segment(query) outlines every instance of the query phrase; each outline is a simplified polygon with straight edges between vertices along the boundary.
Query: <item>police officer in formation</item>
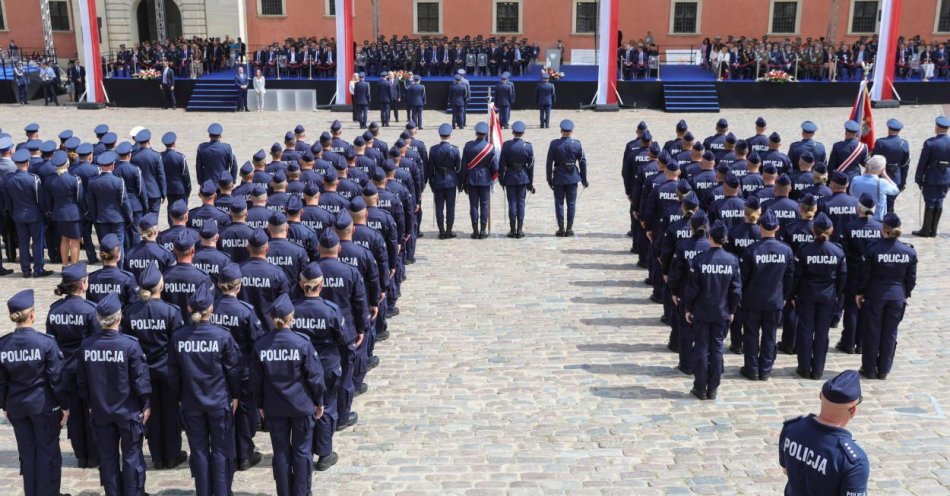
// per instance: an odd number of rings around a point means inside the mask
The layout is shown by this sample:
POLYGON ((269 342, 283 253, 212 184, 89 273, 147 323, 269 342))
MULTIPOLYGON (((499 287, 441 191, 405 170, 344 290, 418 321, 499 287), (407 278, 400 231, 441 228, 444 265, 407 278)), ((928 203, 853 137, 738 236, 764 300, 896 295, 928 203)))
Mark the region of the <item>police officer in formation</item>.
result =
POLYGON ((488 140, 489 126, 484 122, 479 122, 475 127, 476 138, 466 143, 462 153, 462 166, 459 189, 466 192, 469 198, 472 232, 471 239, 484 239, 488 237, 488 228, 490 213, 490 203, 491 187, 498 174, 498 159, 493 145, 488 140))
POLYGON ((64 372, 64 357, 52 335, 37 332, 34 328, 36 318, 33 289, 19 291, 7 303, 9 314, 16 327, 15 331, 0 337, 0 405, 13 427, 19 458, 24 493, 29 496, 60 495, 62 459, 59 442, 61 428, 68 420, 71 402, 64 372))
POLYGON ((525 124, 517 120, 512 126, 513 138, 503 144, 499 164, 499 171, 500 183, 506 190, 509 223, 510 229, 506 237, 519 239, 524 237, 525 198, 528 191, 534 194, 535 190, 533 184, 534 162, 534 151, 531 143, 524 140, 525 124))
POLYGON ((441 141, 437 144, 433 145, 429 151, 429 164, 426 173, 433 195, 435 207, 435 213, 439 234, 439 239, 448 239, 456 237, 452 229, 454 225, 456 200, 456 189, 462 186, 459 176, 462 166, 462 158, 458 147, 450 142, 453 127, 448 124, 444 123, 439 126, 438 131, 441 141))
POLYGON ((821 406, 819 415, 811 414, 786 420, 779 436, 779 463, 788 477, 784 494, 845 494, 866 495, 870 469, 866 453, 855 443, 851 433, 844 428, 856 414, 863 399, 858 373, 853 370, 846 370, 823 384, 820 395, 821 406))
POLYGON ((943 203, 950 185, 950 137, 947 133, 950 128, 950 119, 946 116, 939 116, 935 122, 934 136, 926 140, 921 151, 915 173, 915 182, 921 191, 924 203, 924 217, 920 229, 911 233, 915 236, 924 237, 933 237, 937 235, 939 222, 942 215, 943 203))
POLYGON ((542 81, 536 88, 535 102, 539 109, 540 128, 550 128, 550 121, 551 111, 556 101, 556 95, 555 86, 549 80, 549 75, 545 72, 542 76, 542 81))
POLYGON ((589 185, 587 178, 587 161, 580 141, 573 138, 574 123, 570 120, 566 119, 560 122, 561 138, 551 141, 548 150, 546 162, 546 177, 548 184, 554 192, 555 210, 558 226, 557 237, 574 237, 573 225, 576 210, 577 190, 577 183, 580 182, 586 189, 589 185), (567 223, 565 227, 564 204, 567 208, 567 223))

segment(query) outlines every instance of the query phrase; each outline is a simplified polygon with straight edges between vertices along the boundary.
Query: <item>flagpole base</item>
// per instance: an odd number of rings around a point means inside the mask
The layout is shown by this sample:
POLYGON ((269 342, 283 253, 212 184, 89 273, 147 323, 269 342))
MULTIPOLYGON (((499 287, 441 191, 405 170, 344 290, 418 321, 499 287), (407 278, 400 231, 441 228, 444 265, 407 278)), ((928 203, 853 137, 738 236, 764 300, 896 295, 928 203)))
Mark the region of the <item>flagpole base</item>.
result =
POLYGON ((896 100, 883 100, 881 101, 872 101, 872 108, 880 108, 885 109, 900 108, 900 101, 896 100))
POLYGON ((606 104, 602 105, 598 104, 593 106, 593 110, 596 112, 619 112, 620 108, 618 104, 606 104))
POLYGON ((105 103, 95 102, 79 102, 77 105, 77 109, 84 110, 100 110, 106 108, 107 105, 105 103))
POLYGON ((338 105, 334 104, 336 105, 331 106, 331 111, 336 112, 351 112, 353 108, 352 105, 338 105))

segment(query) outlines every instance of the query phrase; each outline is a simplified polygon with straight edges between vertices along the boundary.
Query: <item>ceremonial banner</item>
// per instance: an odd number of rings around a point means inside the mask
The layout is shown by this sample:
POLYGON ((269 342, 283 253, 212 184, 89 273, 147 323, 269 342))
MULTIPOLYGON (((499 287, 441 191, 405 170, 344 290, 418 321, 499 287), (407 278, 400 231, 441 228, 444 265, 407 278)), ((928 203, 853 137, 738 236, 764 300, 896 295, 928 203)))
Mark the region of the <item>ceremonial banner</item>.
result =
POLYGON ((861 142, 865 144, 869 150, 873 148, 875 140, 874 133, 874 124, 873 120, 870 95, 869 95, 866 81, 862 81, 859 86, 859 92, 850 115, 850 119, 860 124, 862 129, 858 138, 861 142))
POLYGON ((598 61, 598 90, 596 102, 597 106, 616 106, 618 102, 616 89, 617 81, 617 60, 616 62, 619 19, 619 6, 620 0, 600 0, 600 7, 598 28, 599 32, 598 61))
POLYGON ((336 60, 337 64, 336 77, 337 96, 336 105, 352 105, 352 96, 349 92, 349 82, 354 72, 353 33, 353 15, 352 8, 354 3, 350 0, 334 0, 336 7, 336 60))
POLYGON ((899 34, 899 22, 903 0, 883 0, 882 4, 878 50, 875 60, 874 68, 872 93, 871 97, 875 101, 889 100, 893 98, 893 81, 895 69, 897 42, 899 34))
POLYGON ((81 30, 83 50, 83 63, 86 69, 86 102, 105 103, 105 97, 102 83, 103 79, 99 35, 96 8, 96 0, 79 0, 81 30))

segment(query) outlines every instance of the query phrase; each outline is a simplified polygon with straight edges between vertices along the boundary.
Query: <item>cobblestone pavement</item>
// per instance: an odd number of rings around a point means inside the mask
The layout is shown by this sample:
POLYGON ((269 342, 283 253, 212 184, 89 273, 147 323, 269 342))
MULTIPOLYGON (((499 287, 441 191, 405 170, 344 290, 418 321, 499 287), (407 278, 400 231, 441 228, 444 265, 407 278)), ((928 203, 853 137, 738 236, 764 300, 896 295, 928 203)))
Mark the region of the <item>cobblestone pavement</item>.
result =
MULTIPOLYGON (((656 139, 669 139, 677 119, 687 118, 698 138, 712 133, 715 114, 679 115, 648 111, 611 113, 554 111, 554 123, 567 116, 575 121, 589 160, 591 188, 580 195, 576 239, 555 238, 551 194, 537 171, 538 194, 529 197, 525 239, 508 240, 501 190, 493 196, 494 232, 491 239, 439 241, 433 234, 431 195, 424 199, 426 237, 419 241, 418 263, 410 267, 398 316, 391 321, 392 337, 377 348, 383 364, 368 376, 369 393, 355 401, 361 423, 336 437, 339 465, 314 477, 314 494, 746 494, 779 494, 785 481, 777 460, 777 438, 783 419, 817 410, 820 382, 796 378, 793 357, 781 354, 770 382, 748 382, 738 375, 741 357, 727 354, 726 373, 717 402, 698 402, 689 395, 690 379, 675 370, 675 356, 665 349, 667 329, 659 323, 660 307, 649 303, 644 273, 628 250, 626 204, 619 175, 621 150, 639 120, 647 120, 656 139)), ((876 494, 947 494, 950 483, 950 430, 943 407, 950 404, 949 338, 941 329, 949 314, 945 299, 950 286, 938 262, 950 255, 950 224, 939 239, 913 240, 920 254, 919 282, 904 322, 894 370, 889 381, 864 382, 864 403, 850 427, 872 460, 870 491, 876 494)), ((136 124, 147 124, 155 135, 173 128, 190 160, 209 122, 219 120, 241 163, 302 121, 313 139, 334 117, 349 121, 349 115, 325 113, 221 115, 135 109, 98 111, 6 106, 0 112, 0 127, 17 132, 29 121, 38 121, 46 137, 67 126, 88 140, 96 123, 105 122, 123 133, 136 124)), ((799 121, 812 118, 820 127, 818 137, 829 146, 841 136, 847 108, 794 110, 729 110, 723 113, 740 137, 753 134, 753 121, 761 113, 789 144, 797 137, 799 121)), ((921 142, 932 133, 934 116, 947 111, 938 106, 874 111, 880 134, 888 117, 901 117, 916 157, 921 142)), ((266 458, 257 468, 235 475, 236 494, 273 494, 269 438, 263 433, 256 438, 266 458)), ((0 424, 0 494, 22 494, 12 428, 0 424)), ((76 494, 99 494, 97 472, 77 469, 64 433, 64 490, 76 494)), ((147 491, 164 495, 191 494, 188 469, 147 472, 147 491)), ((12 277, 0 279, 0 301, 26 286, 38 289, 40 316, 53 300, 53 279, 25 281, 12 277)), ((537 130, 535 112, 515 112, 514 118, 529 122, 528 138, 542 158, 557 129, 537 130)), ((909 189, 897 206, 907 227, 918 225, 918 193, 909 189)), ((859 357, 831 351, 826 376, 859 365, 859 357)), ((420 136, 434 145, 436 124, 449 116, 427 111, 428 128, 420 136)), ((467 235, 466 198, 459 198, 458 229, 467 235)), ((382 137, 392 143, 397 132, 391 127, 382 137)), ((346 138, 356 136, 355 126, 347 121, 346 138)), ((461 145, 471 130, 452 140, 461 145)))

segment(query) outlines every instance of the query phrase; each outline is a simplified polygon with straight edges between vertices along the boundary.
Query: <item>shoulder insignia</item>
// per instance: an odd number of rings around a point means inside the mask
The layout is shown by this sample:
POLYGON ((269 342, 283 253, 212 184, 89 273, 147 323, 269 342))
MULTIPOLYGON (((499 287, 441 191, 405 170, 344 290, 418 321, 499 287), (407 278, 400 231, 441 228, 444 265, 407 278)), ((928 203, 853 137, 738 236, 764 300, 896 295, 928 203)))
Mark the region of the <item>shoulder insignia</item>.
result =
POLYGON ((855 463, 859 462, 862 458, 860 454, 859 449, 853 440, 843 438, 839 438, 839 443, 845 455, 851 463, 855 463))
POLYGON ((806 417, 803 416, 799 416, 797 417, 786 419, 783 423, 784 425, 788 425, 799 421, 806 417))

